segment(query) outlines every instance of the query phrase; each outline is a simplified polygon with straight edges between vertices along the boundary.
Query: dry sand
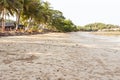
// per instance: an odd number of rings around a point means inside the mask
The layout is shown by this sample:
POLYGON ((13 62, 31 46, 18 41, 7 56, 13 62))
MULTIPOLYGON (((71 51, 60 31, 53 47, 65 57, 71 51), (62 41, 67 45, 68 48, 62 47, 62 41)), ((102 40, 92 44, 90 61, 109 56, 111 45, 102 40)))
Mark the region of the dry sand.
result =
POLYGON ((78 32, 75 32, 71 33, 55 33, 43 34, 27 36, 19 36, 1 37, 0 40, 0 80, 120 80, 120 37, 108 37, 90 34, 91 33, 78 32))

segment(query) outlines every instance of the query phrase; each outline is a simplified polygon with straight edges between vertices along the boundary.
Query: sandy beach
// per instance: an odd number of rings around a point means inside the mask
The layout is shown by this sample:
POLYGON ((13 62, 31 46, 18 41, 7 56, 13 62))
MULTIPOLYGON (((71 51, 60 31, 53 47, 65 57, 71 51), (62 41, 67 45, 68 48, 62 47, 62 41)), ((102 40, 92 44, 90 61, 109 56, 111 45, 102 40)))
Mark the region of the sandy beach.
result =
POLYGON ((0 37, 0 80, 120 80, 120 36, 112 36, 96 35, 86 32, 73 32, 69 33, 57 33, 39 34, 35 35, 17 36, 0 37))

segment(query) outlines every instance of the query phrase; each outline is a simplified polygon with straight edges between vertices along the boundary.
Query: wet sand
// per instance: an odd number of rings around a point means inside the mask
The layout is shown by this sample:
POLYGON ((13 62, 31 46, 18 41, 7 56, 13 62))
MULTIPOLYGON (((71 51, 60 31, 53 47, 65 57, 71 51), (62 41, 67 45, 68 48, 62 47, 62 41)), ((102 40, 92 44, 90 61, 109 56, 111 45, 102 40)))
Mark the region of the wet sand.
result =
POLYGON ((70 33, 53 33, 43 34, 24 36, 19 36, 1 37, 0 40, 0 80, 120 80, 120 37, 113 36, 109 37, 105 36, 95 35, 89 33, 81 32, 74 32, 70 33))
POLYGON ((99 32, 91 32, 94 34, 98 35, 111 36, 120 36, 120 31, 115 31, 105 32, 101 32, 97 31, 99 32))

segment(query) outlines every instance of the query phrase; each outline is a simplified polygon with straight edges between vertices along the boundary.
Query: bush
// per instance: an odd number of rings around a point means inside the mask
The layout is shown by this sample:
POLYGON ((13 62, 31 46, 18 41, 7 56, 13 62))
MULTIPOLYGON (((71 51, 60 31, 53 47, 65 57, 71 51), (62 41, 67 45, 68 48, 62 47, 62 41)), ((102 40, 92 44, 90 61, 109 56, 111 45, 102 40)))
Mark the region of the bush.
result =
POLYGON ((32 29, 31 27, 29 32, 39 32, 39 27, 37 26, 33 26, 32 29))

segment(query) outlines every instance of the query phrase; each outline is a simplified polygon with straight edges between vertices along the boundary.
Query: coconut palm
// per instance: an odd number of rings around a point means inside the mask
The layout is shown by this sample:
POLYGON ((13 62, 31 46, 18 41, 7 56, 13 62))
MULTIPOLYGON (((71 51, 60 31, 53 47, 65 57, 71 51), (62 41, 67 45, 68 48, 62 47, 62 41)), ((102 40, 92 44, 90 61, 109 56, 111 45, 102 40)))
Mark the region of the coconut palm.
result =
POLYGON ((36 20, 36 17, 38 17, 40 11, 40 7, 41 3, 40 5, 40 0, 24 0, 23 8, 22 19, 26 21, 27 21, 28 25, 27 23, 27 28, 26 29, 27 31, 29 27, 30 29, 31 23, 32 22, 36 20))
POLYGON ((40 8, 37 10, 39 10, 36 16, 35 15, 35 20, 39 25, 40 28, 41 26, 44 30, 45 27, 48 28, 48 25, 51 20, 52 14, 52 8, 50 7, 50 3, 48 2, 42 2, 38 8, 40 8))
POLYGON ((8 13, 13 16, 14 15, 13 11, 17 11, 17 9, 15 5, 17 1, 18 0, 0 0, 0 12, 2 19, 2 32, 4 32, 5 28, 5 22, 6 12, 10 12, 8 13))
POLYGON ((20 18, 23 8, 23 0, 17 0, 14 4, 14 5, 16 9, 15 14, 16 12, 16 30, 18 30, 18 26, 20 22, 20 18))

